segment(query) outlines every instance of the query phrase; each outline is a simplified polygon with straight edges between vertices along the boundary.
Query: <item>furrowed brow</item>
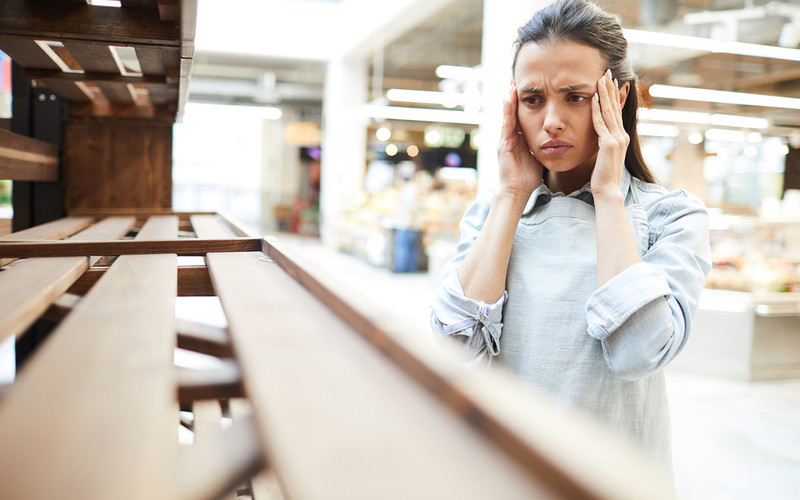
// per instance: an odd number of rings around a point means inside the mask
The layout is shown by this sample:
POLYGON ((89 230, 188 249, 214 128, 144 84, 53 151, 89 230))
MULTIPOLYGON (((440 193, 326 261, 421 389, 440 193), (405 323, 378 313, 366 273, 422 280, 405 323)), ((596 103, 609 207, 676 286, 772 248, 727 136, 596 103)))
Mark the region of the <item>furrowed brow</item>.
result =
POLYGON ((559 91, 561 93, 566 93, 577 92, 589 89, 593 87, 592 85, 581 83, 578 84, 568 85, 560 88, 559 91))

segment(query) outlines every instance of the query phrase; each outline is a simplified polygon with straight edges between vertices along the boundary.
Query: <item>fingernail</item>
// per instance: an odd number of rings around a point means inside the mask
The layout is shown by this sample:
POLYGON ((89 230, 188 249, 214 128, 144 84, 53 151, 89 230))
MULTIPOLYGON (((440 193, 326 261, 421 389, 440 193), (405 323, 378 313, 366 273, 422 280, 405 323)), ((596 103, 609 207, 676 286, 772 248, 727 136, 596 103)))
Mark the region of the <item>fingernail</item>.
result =
POLYGON ((616 77, 614 80, 614 82, 615 86, 619 87, 618 81, 616 77))
POLYGON ((610 78, 612 74, 610 68, 608 68, 606 73, 609 75, 609 79, 610 78))
POLYGON ((595 93, 594 96, 593 95, 595 101, 599 103, 599 97, 598 93, 595 93))

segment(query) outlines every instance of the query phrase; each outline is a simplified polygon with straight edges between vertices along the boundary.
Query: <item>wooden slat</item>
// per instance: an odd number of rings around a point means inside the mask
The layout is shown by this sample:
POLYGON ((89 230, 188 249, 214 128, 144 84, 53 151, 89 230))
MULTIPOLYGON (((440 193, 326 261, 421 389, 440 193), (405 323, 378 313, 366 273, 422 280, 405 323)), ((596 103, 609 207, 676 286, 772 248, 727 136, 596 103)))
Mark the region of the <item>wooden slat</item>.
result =
POLYGON ((132 96, 125 83, 109 82, 96 82, 96 84, 102 91, 107 100, 111 103, 132 104, 134 101, 132 96))
MULTIPOLYGON (((189 296, 214 296, 215 294, 210 279, 207 268, 203 266, 178 267, 178 296, 184 297, 189 296)), ((89 290, 103 275, 107 270, 103 268, 92 268, 83 273, 77 281, 69 288, 68 292, 77 295, 85 295, 89 290)))
POLYGON ((44 242, 35 241, 14 243, 0 243, 0 257, 57 257, 91 255, 99 256, 120 255, 134 255, 168 253, 174 253, 180 255, 203 255, 209 252, 242 252, 260 250, 262 242, 257 238, 234 238, 230 239, 197 240, 193 239, 171 240, 88 242, 74 242, 70 241, 44 242))
POLYGON ((259 446, 256 428, 251 418, 238 419, 229 429, 222 431, 216 419, 218 415, 217 410, 213 405, 220 406, 217 402, 203 402, 195 416, 200 415, 200 423, 196 420, 193 426, 195 434, 195 444, 181 455, 181 461, 177 481, 177 498, 196 500, 217 500, 263 467, 263 455, 259 446))
POLYGON ((3 8, 0 12, 0 33, 13 36, 26 37, 34 36, 38 39, 91 41, 105 43, 162 45, 169 46, 180 46, 180 28, 178 23, 161 21, 156 10, 142 9, 101 8, 85 5, 69 5, 51 2, 34 9, 25 5, 31 0, 3 0, 3 8))
POLYGON ((108 46, 104 44, 100 45, 83 43, 65 42, 64 46, 85 72, 110 73, 114 73, 119 74, 119 70, 108 46))
POLYGON ((175 215, 181 220, 189 220, 192 215, 214 215, 216 212, 202 211, 187 211, 177 212, 170 208, 75 208, 68 211, 71 216, 79 217, 77 216, 101 218, 111 216, 135 216, 138 218, 146 218, 155 215, 175 215))
POLYGON ((79 81, 96 83, 139 84, 152 84, 169 85, 164 77, 156 76, 127 76, 120 74, 117 69, 116 73, 97 72, 75 73, 65 73, 59 70, 26 69, 24 72, 26 78, 50 82, 50 81, 59 80, 70 83, 79 81))
MULTIPOLYGON (((46 240, 58 240, 73 234, 87 227, 93 222, 93 218, 89 217, 66 217, 9 234, 0 237, 0 243, 15 241, 46 240)), ((17 258, 0 258, 0 267, 12 262, 17 258)))
MULTIPOLYGON (((89 266, 87 257, 67 257, 59 258, 27 259, 0 273, 0 341, 14 334, 21 334, 60 296, 68 289, 89 266)), ((134 222, 134 218, 109 218, 71 237, 70 240, 77 241, 84 239, 113 239, 123 236, 134 222)))
POLYGON ((183 368, 177 369, 178 396, 181 407, 186 407, 196 400, 241 397, 243 393, 241 375, 235 364, 229 363, 219 368, 202 370, 183 368))
MULTIPOLYGON (((250 479, 250 493, 253 500, 283 500, 284 496, 276 475, 267 463, 265 468, 250 479)), ((229 406, 231 417, 235 423, 241 420, 253 418, 252 406, 248 400, 241 398, 234 398, 229 401, 229 406)))
MULTIPOLYGON (((80 499, 95 498, 135 499, 172 499, 172 477, 177 459, 177 409, 172 361, 174 346, 174 300, 177 283, 177 259, 175 255, 120 256, 104 277, 50 336, 33 358, 28 361, 0 407, 0 477, 4 497, 80 499)), ((159 233, 160 239, 173 236, 159 233)))
POLYGON ((230 339, 225 329, 201 323, 194 322, 186 320, 177 320, 178 348, 190 350, 218 357, 231 357, 233 353, 230 343, 230 339))
POLYGON ((205 239, 223 239, 237 237, 232 229, 226 225, 224 220, 217 215, 195 215, 190 217, 190 221, 195 232, 198 238, 205 239))
POLYGON ((212 278, 229 322, 229 329, 242 371, 246 392, 252 403, 267 457, 293 498, 349 498, 547 498, 545 487, 533 480, 514 463, 407 378, 275 264, 261 261, 262 253, 241 254, 211 254, 207 257, 212 278))
POLYGON ((82 216, 76 216, 74 217, 67 217, 36 226, 0 237, 0 241, 18 241, 41 240, 57 240, 73 234, 87 227, 92 224, 94 218, 82 216))
POLYGON ((0 129, 0 179, 5 179, 29 181, 58 181, 58 149, 56 145, 43 141, 24 136, 5 130, 0 129))
POLYGON ((150 76, 161 76, 165 75, 165 56, 164 52, 168 49, 145 47, 136 47, 136 52, 143 74, 150 76))
POLYGON ((642 456, 592 421, 584 420, 581 415, 569 413, 541 394, 522 391, 518 381, 502 371, 476 372, 457 372, 451 360, 440 357, 420 335, 409 334, 408 327, 392 318, 386 318, 365 297, 353 295, 351 290, 343 291, 317 270, 312 272, 273 238, 265 239, 265 251, 273 261, 358 332, 373 346, 460 416, 493 441, 495 445, 537 478, 546 478, 548 485, 559 497, 610 499, 669 498, 670 488, 664 478, 654 473, 642 456))
POLYGON ((52 79, 43 79, 37 80, 38 84, 49 89, 63 99, 76 102, 90 102, 90 97, 79 88, 75 84, 72 80, 60 79, 50 78, 52 79))
POLYGON ((12 58, 16 62, 24 67, 29 67, 56 70, 60 69, 56 63, 35 43, 35 39, 11 37, 0 33, 0 49, 12 58))

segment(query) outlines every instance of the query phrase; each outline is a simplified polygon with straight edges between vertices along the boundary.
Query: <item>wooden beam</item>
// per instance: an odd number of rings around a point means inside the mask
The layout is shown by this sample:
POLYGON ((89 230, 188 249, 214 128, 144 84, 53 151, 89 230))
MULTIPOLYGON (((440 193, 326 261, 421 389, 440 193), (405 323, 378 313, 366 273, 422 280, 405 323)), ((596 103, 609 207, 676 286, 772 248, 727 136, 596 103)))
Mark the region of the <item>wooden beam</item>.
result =
POLYGON ((0 129, 0 179, 6 179, 26 181, 39 181, 54 182, 58 180, 58 149, 56 145, 43 141, 24 136, 5 130, 0 129))
MULTIPOLYGON (((178 457, 176 386, 172 360, 175 346, 174 325, 174 300, 177 283, 177 260, 175 255, 120 256, 106 275, 49 337, 25 366, 0 407, 0 479, 4 496, 11 498, 50 498, 73 499, 100 498, 132 499, 136 498, 173 499, 173 475, 178 457)), ((175 236, 161 233, 160 238, 175 236)))
MULTIPOLYGON (((411 334, 395 321, 386 321, 377 309, 368 310, 369 302, 340 289, 327 277, 307 265, 301 266, 298 259, 273 238, 265 238, 265 252, 271 260, 362 336, 366 341, 471 426, 478 431, 533 477, 546 482, 551 494, 558 498, 631 499, 653 497, 668 498, 670 489, 662 478, 645 465, 640 455, 600 427, 576 414, 565 412, 545 396, 523 390, 518 381, 501 372, 458 372, 449 361, 430 352, 430 344, 417 342, 420 336, 411 334)), ((224 287, 216 281, 215 260, 228 259, 234 255, 208 255, 212 278, 222 300, 224 287)), ((235 317, 226 310, 235 347, 238 353, 235 317)), ((251 380, 242 360, 246 381, 251 380)))
POLYGON ((24 74, 27 79, 60 80, 72 82, 78 81, 98 83, 135 84, 154 84, 169 85, 165 77, 149 75, 137 76, 125 76, 118 73, 101 73, 97 72, 75 73, 66 73, 61 71, 51 70, 25 69, 24 74))
POLYGON ((497 449, 403 374, 274 263, 259 260, 258 254, 211 254, 207 257, 212 279, 229 322, 229 329, 242 372, 246 394, 252 403, 261 441, 269 462, 294 498, 540 498, 548 489, 531 478, 497 449))
POLYGON ((186 320, 177 320, 178 347, 180 348, 202 353, 221 358, 232 357, 233 353, 229 336, 226 329, 186 320))
POLYGON ((184 368, 178 368, 176 373, 178 388, 178 397, 181 407, 185 407, 198 400, 239 397, 243 395, 241 375, 236 365, 231 363, 221 368, 200 370, 184 368))
MULTIPOLYGON (((178 268, 178 296, 213 296, 215 295, 209 275, 208 270, 205 266, 186 266, 178 268)), ((76 282, 69 288, 68 293, 79 295, 85 295, 91 288, 105 273, 108 270, 104 268, 90 268, 80 276, 76 282)))
MULTIPOLYGON (((0 341, 13 334, 23 332, 63 294, 89 266, 89 260, 84 257, 29 259, 19 262, 0 273, 0 341)), ((133 218, 109 218, 73 236, 72 240, 79 241, 84 238, 99 239, 113 239, 123 236, 134 222, 133 218)))
POLYGON ((141 219, 156 215, 175 215, 181 220, 188 220, 193 215, 213 215, 217 212, 203 211, 184 211, 178 212, 170 208, 77 208, 69 210, 69 216, 82 217, 88 217, 101 218, 111 216, 135 216, 141 219))
MULTIPOLYGON (((7 242, 14 241, 45 240, 58 240, 78 232, 92 224, 94 218, 88 217, 67 217, 53 221, 9 234, 0 237, 0 244, 7 242)), ((4 266, 17 259, 13 258, 6 259, 0 258, 0 266, 4 266)))
POLYGON ((150 45, 179 46, 181 42, 180 26, 177 22, 160 20, 156 9, 132 8, 97 8, 84 4, 72 5, 61 2, 38 2, 35 9, 31 9, 26 0, 4 0, 3 7, 0 11, 0 34, 30 39, 111 43, 123 45, 139 44, 150 45))
POLYGON ((110 241, 75 242, 71 241, 45 242, 34 241, 22 242, 0 242, 0 257, 63 257, 92 255, 98 256, 161 254, 171 254, 196 256, 206 254, 210 252, 245 252, 260 251, 262 243, 259 238, 232 238, 230 239, 198 240, 197 239, 110 241))
MULTIPOLYGON (((199 500, 217 500, 257 472, 263 467, 263 455, 257 433, 257 429, 252 418, 244 418, 236 421, 229 429, 223 430, 213 427, 213 423, 204 427, 200 433, 196 432, 196 443, 182 454, 176 479, 176 498, 199 500)), ((204 408, 203 412, 209 411, 204 408)))

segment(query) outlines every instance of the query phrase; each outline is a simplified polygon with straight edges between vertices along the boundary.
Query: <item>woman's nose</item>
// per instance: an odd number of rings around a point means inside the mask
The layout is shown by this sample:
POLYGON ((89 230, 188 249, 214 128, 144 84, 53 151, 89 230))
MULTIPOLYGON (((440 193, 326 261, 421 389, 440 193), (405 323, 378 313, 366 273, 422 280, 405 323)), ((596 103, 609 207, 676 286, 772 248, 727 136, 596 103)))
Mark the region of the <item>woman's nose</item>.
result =
POLYGON ((543 127, 547 132, 553 132, 563 130, 565 125, 562 112, 557 104, 552 101, 546 105, 543 127))

